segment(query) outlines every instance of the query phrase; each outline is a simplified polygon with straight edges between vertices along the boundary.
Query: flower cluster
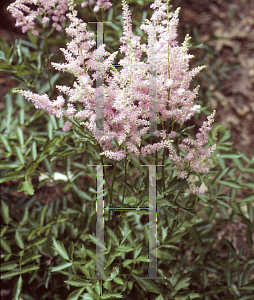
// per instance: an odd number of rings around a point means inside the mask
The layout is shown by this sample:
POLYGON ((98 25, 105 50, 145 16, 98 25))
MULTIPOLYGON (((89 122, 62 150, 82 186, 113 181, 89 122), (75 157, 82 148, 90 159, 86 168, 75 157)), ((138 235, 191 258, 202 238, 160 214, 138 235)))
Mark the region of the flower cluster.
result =
MULTIPOLYGON (((105 10, 110 9, 110 8, 113 4, 108 0, 97 0, 96 4, 94 8, 94 12, 98 12, 100 8, 104 8, 105 10)), ((84 1, 81 5, 82 8, 83 6, 83 8, 87 6, 88 5, 92 5, 96 2, 93 0, 86 0, 88 1, 84 1)))
POLYGON ((58 118, 61 118, 63 115, 63 111, 60 109, 64 106, 65 100, 62 96, 58 96, 56 101, 51 102, 47 94, 41 95, 40 95, 33 93, 29 91, 19 91, 20 94, 24 96, 27 100, 33 102, 35 106, 36 109, 48 110, 49 115, 54 115, 58 118))
MULTIPOLYGON (((35 29, 36 23, 35 24, 36 19, 43 25, 49 23, 51 17, 53 22, 52 26, 56 28, 57 31, 62 31, 61 23, 66 19, 65 15, 68 10, 68 0, 14 0, 16 1, 9 5, 8 9, 16 20, 16 27, 22 27, 22 32, 24 33, 31 29, 33 35, 38 36, 39 34, 38 30, 35 29), (36 7, 35 10, 31 7, 36 7)), ((109 0, 97 0, 96 4, 94 8, 94 12, 98 12, 101 7, 107 10, 111 8, 112 4, 109 0)), ((93 0, 89 0, 81 3, 81 7, 85 7, 88 5, 92 5, 96 2, 93 0)))
POLYGON ((62 31, 61 23, 66 19, 65 15, 68 9, 68 0, 17 0, 9 5, 8 9, 16 20, 16 27, 22 27, 22 32, 24 33, 28 31, 28 30, 32 30, 32 34, 36 36, 40 33, 35 29, 36 24, 35 23, 36 19, 40 21, 44 25, 50 22, 50 16, 52 17, 53 25, 57 31, 62 31), (36 10, 31 9, 35 6, 36 10))
MULTIPOLYGON (((64 54, 66 63, 51 63, 56 70, 73 74, 76 78, 73 87, 57 86, 57 89, 67 96, 69 101, 67 110, 63 112, 64 99, 61 95, 52 103, 46 95, 39 96, 28 92, 21 92, 25 97, 35 103, 36 108, 46 109, 57 117, 66 116, 83 120, 80 124, 85 126, 95 137, 104 150, 101 154, 111 159, 120 161, 128 155, 138 156, 152 154, 163 148, 169 149, 169 157, 183 180, 192 172, 205 173, 209 170, 204 163, 215 149, 215 145, 207 150, 203 148, 208 142, 207 134, 210 129, 215 112, 203 124, 196 136, 196 140, 184 138, 179 145, 180 153, 178 154, 172 142, 178 137, 174 124, 182 124, 188 120, 200 109, 200 105, 193 105, 198 93, 198 87, 190 91, 190 84, 193 78, 203 67, 199 67, 189 70, 189 61, 192 56, 187 53, 189 37, 179 46, 176 40, 179 9, 169 14, 167 4, 160 0, 156 0, 151 6, 155 11, 150 21, 146 19, 146 24, 141 25, 141 29, 147 33, 149 43, 140 44, 141 38, 134 35, 132 31, 131 14, 125 0, 123 0, 123 16, 124 22, 123 35, 120 40, 121 44, 120 50, 125 56, 118 62, 122 69, 118 71, 112 64, 116 56, 117 52, 111 54, 105 51, 105 45, 101 45, 96 49, 92 50, 96 42, 89 39, 94 35, 87 31, 85 23, 77 17, 77 12, 73 3, 69 6, 71 13, 66 15, 70 20, 70 26, 65 30, 72 39, 67 45, 66 49, 61 49, 64 54), (166 124, 167 120, 171 120, 172 127, 154 132, 161 141, 157 143, 141 146, 142 138, 149 131, 149 101, 151 89, 149 85, 151 76, 149 67, 156 65, 156 83, 157 117, 161 124, 166 124), (98 135, 95 127, 98 95, 102 95, 104 103, 104 136, 98 135), (97 79, 103 75, 104 82, 100 90, 94 87, 97 79), (82 104, 83 110, 77 112, 75 105, 78 101, 82 104), (141 61, 142 53, 147 53, 147 62, 141 61), (153 43, 154 51, 150 50, 153 43)), ((69 131, 73 124, 68 121, 63 125, 63 131, 69 131)), ((203 192, 199 188, 192 186, 190 192, 203 192)), ((103 1, 97 1, 97 5, 102 5, 103 1)), ((93 4, 91 0, 88 4, 93 4)))

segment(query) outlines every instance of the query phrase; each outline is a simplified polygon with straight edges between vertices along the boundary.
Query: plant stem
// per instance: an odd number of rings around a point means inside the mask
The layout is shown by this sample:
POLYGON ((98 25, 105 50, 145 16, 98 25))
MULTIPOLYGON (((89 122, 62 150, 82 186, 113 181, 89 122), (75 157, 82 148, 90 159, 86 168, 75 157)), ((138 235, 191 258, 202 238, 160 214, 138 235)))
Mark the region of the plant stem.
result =
MULTIPOLYGON (((110 191, 110 190, 107 178, 106 171, 102 173, 104 173, 104 174, 107 187, 107 190, 110 191)), ((104 165, 103 160, 103 158, 100 154, 101 164, 104 165)), ((104 152, 103 151, 99 143, 98 144, 100 151, 100 152, 104 152)), ((104 170, 104 167, 103 168, 104 170)))
MULTIPOLYGON (((162 179, 163 183, 163 193, 165 190, 165 168, 166 167, 162 166, 162 177, 163 181, 162 179)), ((165 161, 166 150, 164 147, 163 152, 162 165, 164 165, 165 161)))
POLYGON ((48 78, 50 89, 50 93, 52 97, 53 94, 53 90, 51 85, 50 74, 50 63, 48 50, 47 35, 46 36, 44 25, 43 27, 44 43, 45 48, 46 52, 47 62, 47 68, 48 78))
MULTIPOLYGON (((112 180, 110 192, 110 208, 112 207, 113 197, 113 187, 115 178, 116 168, 116 161, 114 161, 113 177, 112 180)), ((109 210, 109 217, 108 221, 111 221, 111 227, 112 227, 111 212, 111 210, 109 210)))
POLYGON ((102 8, 102 22, 104 22, 104 8, 102 8))
POLYGON ((102 278, 100 281, 100 292, 102 298, 102 278))
MULTIPOLYGON (((119 225, 119 232, 118 230, 119 234, 119 239, 121 235, 120 232, 120 227, 122 220, 122 213, 120 214, 119 225)), ((126 175, 127 163, 127 156, 126 154, 125 161, 125 180, 126 182, 127 173, 126 175)), ((125 185, 123 188, 122 207, 124 203, 125 193, 125 185)))
POLYGON ((98 22, 100 22, 100 21, 94 12, 94 11, 89 3, 89 6, 93 14, 98 22))

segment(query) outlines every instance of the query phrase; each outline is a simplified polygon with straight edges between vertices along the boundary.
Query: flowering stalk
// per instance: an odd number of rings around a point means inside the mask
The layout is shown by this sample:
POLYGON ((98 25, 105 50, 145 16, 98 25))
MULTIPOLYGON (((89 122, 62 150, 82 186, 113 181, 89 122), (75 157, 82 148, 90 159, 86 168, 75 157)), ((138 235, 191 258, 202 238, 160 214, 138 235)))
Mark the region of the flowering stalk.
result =
MULTIPOLYGON (((123 16, 124 22, 123 35, 120 39, 121 45, 119 50, 125 55, 118 63, 124 67, 118 72, 113 65, 117 52, 111 54, 105 50, 105 44, 92 51, 96 41, 89 40, 94 35, 86 30, 87 24, 78 18, 73 1, 69 1, 69 7, 70 13, 66 14, 71 23, 65 32, 73 39, 67 44, 66 49, 61 49, 65 57, 66 63, 52 63, 53 67, 58 71, 71 73, 77 78, 72 87, 64 86, 56 86, 58 90, 68 97, 67 110, 63 111, 65 100, 62 95, 52 102, 47 95, 39 95, 26 91, 19 91, 28 100, 34 102, 36 108, 45 110, 59 118, 63 116, 69 120, 63 126, 63 131, 69 131, 74 123, 74 118, 83 120, 78 124, 89 130, 103 150, 99 154, 115 161, 126 159, 128 155, 137 157, 155 153, 164 148, 161 164, 165 163, 167 148, 169 152, 169 157, 181 179, 187 178, 192 173, 204 174, 209 170, 204 164, 215 149, 215 145, 208 149, 203 148, 208 142, 207 134, 211 128, 215 111, 203 124, 195 140, 185 139, 181 140, 181 135, 178 129, 198 111, 200 106, 194 105, 194 101, 197 96, 199 87, 190 91, 190 82, 203 67, 199 67, 189 70, 189 60, 193 57, 187 53, 189 38, 188 34, 180 47, 176 41, 179 9, 174 12, 169 12, 168 1, 155 0, 151 7, 154 11, 153 17, 140 27, 150 37, 154 30, 157 34, 155 42, 157 69, 156 68, 157 117, 163 129, 155 132, 159 141, 142 146, 142 136, 148 133, 149 127, 149 64, 152 64, 153 57, 147 44, 140 44, 140 38, 132 33, 131 16, 126 0, 123 0, 123 16), (104 79, 103 87, 104 103, 104 136, 96 136, 96 101, 97 89, 93 87, 94 83, 103 73, 104 79), (79 101, 83 106, 83 110, 77 111, 75 105, 79 101), (147 56, 147 61, 143 62, 141 58, 143 51, 147 56), (98 62, 101 57, 105 58, 103 63, 98 62)), ((194 193, 201 193, 201 189, 192 184, 187 192, 194 193)), ((163 167, 162 173, 163 181, 163 190, 165 190, 165 172, 163 167)), ((110 194, 110 200, 112 203, 112 192, 114 181, 114 174, 110 194)))
POLYGON ((44 42, 44 46, 46 51, 47 65, 48 80, 50 88, 50 92, 52 96, 53 92, 53 91, 51 83, 50 72, 50 62, 48 50, 48 45, 47 40, 48 36, 46 35, 44 27, 43 28, 44 42))

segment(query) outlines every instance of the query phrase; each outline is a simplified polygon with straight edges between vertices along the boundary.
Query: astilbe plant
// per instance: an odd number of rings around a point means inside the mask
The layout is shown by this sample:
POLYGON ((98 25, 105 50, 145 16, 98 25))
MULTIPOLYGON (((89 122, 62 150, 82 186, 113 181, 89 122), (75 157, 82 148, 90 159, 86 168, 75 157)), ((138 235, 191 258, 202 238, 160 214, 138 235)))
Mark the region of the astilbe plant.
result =
MULTIPOLYGON (((63 51, 66 63, 52 63, 56 71, 74 75, 74 85, 56 86, 62 94, 51 100, 53 93, 41 95, 28 91, 20 91, 16 101, 17 107, 13 109, 11 95, 7 96, 6 107, 9 113, 3 119, 0 136, 6 161, 1 161, 1 183, 8 183, 1 205, 1 247, 3 251, 1 258, 1 275, 8 290, 13 286, 13 299, 112 299, 118 298, 143 300, 182 299, 252 299, 253 283, 253 243, 251 235, 253 231, 253 192, 236 201, 237 190, 245 185, 253 189, 253 181, 245 182, 253 172, 254 154, 251 160, 241 154, 230 154, 229 130, 224 133, 218 123, 209 134, 215 111, 205 121, 194 139, 189 138, 186 123, 201 107, 194 103, 199 89, 190 90, 190 83, 202 66, 189 71, 188 36, 180 46, 177 42, 178 10, 173 13, 169 12, 168 2, 155 1, 152 7, 155 14, 140 27, 148 36, 148 43, 141 43, 141 39, 133 34, 129 8, 123 0, 124 30, 120 50, 124 57, 118 62, 121 67, 120 72, 112 65, 117 53, 107 53, 103 45, 94 50, 93 34, 87 30, 87 25, 79 18, 72 1, 68 1, 68 19, 62 27, 69 26, 66 31, 71 40, 63 51), (147 276, 147 259, 147 243, 152 223, 144 224, 143 217, 148 214, 144 207, 149 202, 150 214, 150 177, 141 170, 140 162, 149 162, 144 156, 155 155, 151 161, 157 165, 157 155, 162 153, 162 177, 157 173, 157 217, 158 241, 156 238, 157 273, 163 278, 145 280, 140 276, 147 276), (95 238, 95 224, 98 220, 98 193, 95 189, 96 170, 85 163, 98 163, 106 166, 110 158, 115 162, 110 189, 106 170, 104 174, 108 190, 102 193, 110 200, 111 211, 105 213, 105 239, 95 238), (235 217, 241 217, 246 229, 246 236, 249 252, 245 255, 242 248, 237 252, 227 236, 220 241, 219 235, 224 235, 220 229, 234 222, 237 228, 240 222, 235 217), (98 135, 96 130, 98 89, 96 80, 104 75, 103 89, 104 103, 104 135, 98 135), (154 76, 156 80, 158 129, 154 137, 145 135, 150 129, 152 88, 149 79, 154 76), (97 244, 104 241, 106 279, 96 279, 97 244), (111 215, 113 200, 127 213, 111 215), (47 190, 49 181, 58 188, 61 195, 47 190), (30 109, 33 104, 36 108, 49 113, 35 120, 40 113, 30 109), (209 190, 203 195, 188 195, 202 192, 201 178, 209 190), (15 190, 27 192, 16 200, 12 196, 15 190), (232 158, 236 168, 226 168, 225 161, 232 158), (34 179, 39 175, 45 175, 46 179, 37 184, 34 179), (55 166, 61 167, 61 179, 56 177, 55 166), (164 168, 168 170, 168 183, 165 187, 164 168), (209 156, 214 167, 204 176, 208 169, 209 156), (152 66, 156 65, 156 77, 150 73, 152 66), (243 205, 248 204, 248 214, 241 211, 243 205), (58 124, 64 132, 58 132, 55 117, 59 118, 58 124), (210 146, 216 141, 218 146, 214 155, 215 145, 208 148, 208 137, 210 146), (27 105, 20 94, 33 103, 27 105), (49 125, 46 130, 44 119, 50 120, 49 125), (128 158, 133 168, 126 168, 128 158), (227 194, 223 193, 225 188, 233 188, 227 194), (149 48, 152 42, 156 53, 149 48), (65 180, 63 189, 59 180, 65 180), (12 181, 24 178, 23 182, 12 181), (216 132, 222 133, 217 139, 216 132), (143 53, 148 60, 143 61, 143 53), (116 163, 119 168, 116 176, 116 163), (176 171, 181 179, 176 178, 176 171), (24 210, 23 216, 18 212, 24 210)), ((47 40, 54 28, 43 24, 44 42, 39 44, 47 49, 47 40)), ((90 6, 94 4, 103 9, 108 1, 88 1, 90 6)), ((36 87, 38 93, 43 93, 44 78, 36 87)), ((32 1, 39 7, 46 7, 46 1, 32 1)), ((47 55, 48 69, 45 78, 50 82, 49 55, 47 55)), ((52 11, 65 1, 52 2, 52 11)), ((38 19, 44 18, 43 11, 39 10, 38 19)), ((27 49, 21 46, 18 56, 27 49)), ((9 60, 7 47, 5 65, 9 60)), ((148 247, 153 246, 150 238, 148 247)), ((14 3, 26 3, 20 0, 14 3)))
MULTIPOLYGON (((203 148, 208 142, 208 133, 211 128, 215 111, 208 117, 208 121, 203 123, 196 136, 196 141, 185 137, 179 144, 179 136, 175 129, 177 125, 181 126, 194 115, 200 106, 193 103, 198 94, 198 87, 190 91, 190 84, 193 78, 204 67, 199 67, 189 70, 189 60, 193 57, 187 53, 189 37, 187 36, 182 44, 178 46, 177 37, 177 30, 179 9, 170 13, 168 4, 161 1, 155 1, 151 6, 154 11, 153 17, 140 27, 151 37, 151 29, 157 33, 155 46, 156 52, 156 68, 157 116, 162 129, 155 132, 160 141, 152 144, 141 146, 142 138, 149 130, 149 64, 152 57, 147 43, 141 44, 140 37, 134 35, 132 31, 131 16, 126 0, 123 0, 123 14, 124 24, 123 35, 120 39, 121 45, 120 50, 125 56, 118 63, 124 67, 118 72, 113 65, 117 52, 111 54, 105 51, 105 44, 93 50, 96 41, 91 40, 93 33, 87 31, 87 24, 78 18, 74 3, 70 3, 69 8, 71 12, 67 14, 71 25, 65 30, 72 39, 67 45, 67 49, 61 49, 64 54, 66 63, 51 63, 57 71, 72 73, 77 78, 72 87, 66 86, 56 86, 59 91, 68 96, 67 110, 62 109, 66 102, 63 96, 58 96, 56 100, 50 101, 48 94, 40 95, 27 91, 19 91, 27 100, 32 101, 37 109, 48 110, 49 115, 54 115, 58 118, 65 116, 68 120, 61 129, 66 132, 73 127, 73 118, 84 120, 80 124, 86 127, 92 133, 104 150, 100 154, 118 162, 130 156, 135 156, 153 154, 163 148, 169 150, 169 156, 179 174, 180 178, 185 179, 192 173, 205 174, 209 169, 206 165, 207 159, 216 148, 216 144, 208 149, 203 148), (94 86, 97 78, 104 74, 103 94, 104 98, 104 136, 96 136, 96 98, 97 90, 94 86), (74 105, 79 102, 83 105, 84 110, 78 111, 74 105), (147 62, 140 60, 144 52, 147 56, 147 62), (96 61, 102 57, 106 57, 103 63, 96 61), (176 150, 176 140, 181 152, 176 150)), ((203 193, 202 189, 192 184, 188 191, 192 193, 203 193)))

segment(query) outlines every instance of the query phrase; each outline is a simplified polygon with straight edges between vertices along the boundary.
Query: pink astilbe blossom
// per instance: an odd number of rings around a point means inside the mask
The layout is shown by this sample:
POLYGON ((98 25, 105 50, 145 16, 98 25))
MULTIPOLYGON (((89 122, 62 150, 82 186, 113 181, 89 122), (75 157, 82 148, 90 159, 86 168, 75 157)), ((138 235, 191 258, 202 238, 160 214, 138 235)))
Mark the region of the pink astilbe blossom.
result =
MULTIPOLYGON (((110 9, 110 8, 113 4, 108 0, 97 0, 96 3, 96 4, 93 10, 95 11, 93 12, 98 12, 100 8, 104 8, 106 10, 110 9)), ((92 5, 96 2, 93 0, 88 0, 86 1, 85 1, 81 3, 81 7, 83 7, 83 8, 87 6, 88 5, 92 5)))
POLYGON ((22 32, 24 33, 28 31, 28 30, 32 30, 32 35, 38 36, 38 31, 34 29, 36 25, 35 21, 37 20, 43 24, 43 25, 47 24, 50 20, 50 15, 53 22, 52 26, 56 28, 57 32, 62 30, 61 23, 66 19, 65 15, 68 9, 68 0, 17 0, 10 4, 7 9, 11 12, 12 16, 17 20, 15 26, 22 27, 22 32), (34 10, 30 7, 36 5, 36 10, 34 10))
MULTIPOLYGON (((200 109, 200 105, 193 105, 198 93, 198 87, 190 91, 190 84, 193 78, 203 67, 199 67, 189 70, 189 60, 193 57, 187 53, 189 37, 179 46, 177 42, 177 30, 179 9, 172 13, 166 13, 167 5, 162 1, 157 0, 150 6, 155 10, 151 20, 140 26, 150 37, 153 29, 157 34, 154 43, 156 51, 156 75, 157 113, 158 121, 163 125, 170 119, 172 127, 156 131, 158 142, 142 146, 142 136, 148 133, 149 127, 149 65, 155 57, 150 54, 149 46, 140 42, 141 38, 134 35, 132 31, 131 16, 126 0, 123 0, 123 16, 124 22, 123 35, 120 39, 121 44, 120 50, 125 56, 118 62, 123 68, 119 71, 112 65, 117 52, 111 54, 105 50, 105 44, 93 50, 96 42, 89 39, 94 35, 87 31, 86 24, 77 17, 74 3, 70 8, 71 13, 66 15, 70 20, 70 25, 66 30, 67 34, 72 38, 65 49, 61 49, 65 57, 66 63, 51 63, 57 71, 72 73, 76 79, 72 87, 62 86, 56 86, 58 90, 67 96, 69 101, 67 110, 63 112, 64 99, 61 95, 53 102, 45 95, 40 96, 29 92, 21 92, 27 99, 33 101, 35 106, 57 116, 63 115, 82 120, 79 124, 85 127, 90 131, 101 146, 104 151, 100 154, 117 161, 123 160, 127 156, 145 156, 165 148, 169 150, 169 157, 180 177, 185 180, 192 173, 207 173, 206 161, 215 149, 215 145, 207 149, 202 148, 209 142, 207 136, 212 124, 215 111, 203 124, 196 136, 196 140, 186 139, 181 140, 178 151, 174 145, 174 140, 180 137, 173 124, 181 125, 188 120, 200 109), (97 90, 94 86, 97 78, 103 74, 104 81, 103 85, 104 115, 104 136, 96 135, 96 102, 97 90), (74 105, 78 102, 82 104, 84 109, 77 111, 74 105), (143 52, 147 54, 147 61, 143 62, 141 58, 143 52), (98 62, 103 57, 103 63, 98 62)), ((188 192, 193 193, 203 192, 193 184, 188 192)), ((67 121, 63 127, 63 131, 69 131, 73 124, 67 121)), ((88 0, 90 5, 95 1, 88 0)))
MULTIPOLYGON (((88 40, 94 35, 86 31, 86 24, 77 18, 77 13, 75 10, 67 16, 70 18, 70 26, 66 30, 67 34, 72 37, 72 41, 67 44, 67 49, 61 49, 65 55, 66 63, 62 64, 56 63, 51 64, 58 70, 73 73, 76 77, 76 81, 71 89, 63 86, 57 86, 57 88, 68 96, 71 103, 79 102, 83 104, 84 110, 77 112, 75 117, 79 119, 86 119, 81 123, 87 128, 96 136, 96 129, 95 125, 96 115, 96 88, 92 88, 93 84, 98 76, 104 74, 104 83, 103 87, 104 99, 104 126, 105 136, 96 138, 103 148, 103 154, 111 159, 121 160, 128 154, 139 156, 139 147, 141 143, 141 137, 147 132, 148 128, 147 113, 148 109, 147 102, 147 94, 139 92, 140 87, 148 89, 148 82, 147 75, 148 69, 144 63, 140 61, 141 53, 140 38, 134 36, 131 31, 131 21, 127 6, 125 2, 124 7, 124 14, 125 24, 123 34, 121 41, 123 45, 120 50, 127 55, 118 63, 123 65, 123 69, 120 72, 115 70, 112 64, 117 52, 110 55, 105 49, 105 45, 91 51, 96 42, 88 40), (104 55, 104 62, 101 67, 101 74, 99 73, 97 58, 104 55), (123 146, 125 150, 114 149, 112 142, 112 138, 118 146, 123 146), (88 75, 87 71, 92 71, 92 75, 88 75), (134 105, 134 101, 139 102, 139 105, 134 105), (145 127, 138 130, 139 126, 145 127), (112 134, 112 136, 107 136, 107 133, 112 134)), ((69 108, 65 114, 69 116, 69 108)))
POLYGON ((72 125, 72 122, 65 122, 65 123, 62 128, 63 131, 65 132, 69 132, 72 125))
POLYGON ((192 171, 199 173, 207 173, 209 170, 209 168, 205 166, 205 162, 216 148, 216 144, 207 149, 202 148, 208 143, 208 133, 211 129, 211 123, 214 121, 213 118, 215 114, 215 111, 213 111, 212 115, 208 116, 208 121, 203 123, 202 127, 199 130, 200 132, 196 134, 196 140, 188 139, 190 138, 185 138, 179 146, 180 149, 184 152, 182 156, 178 155, 177 154, 171 143, 166 142, 169 150, 169 158, 173 161, 175 169, 181 174, 182 174, 182 178, 186 178, 185 170, 186 166, 192 171))
POLYGON ((52 101, 50 100, 48 96, 49 95, 43 94, 45 95, 40 95, 33 93, 29 91, 19 91, 20 94, 24 96, 27 100, 33 102, 35 106, 36 109, 48 110, 49 115, 54 115, 58 118, 61 118, 63 115, 63 111, 60 109, 64 106, 65 100, 62 96, 58 96, 57 99, 58 100, 52 101))

